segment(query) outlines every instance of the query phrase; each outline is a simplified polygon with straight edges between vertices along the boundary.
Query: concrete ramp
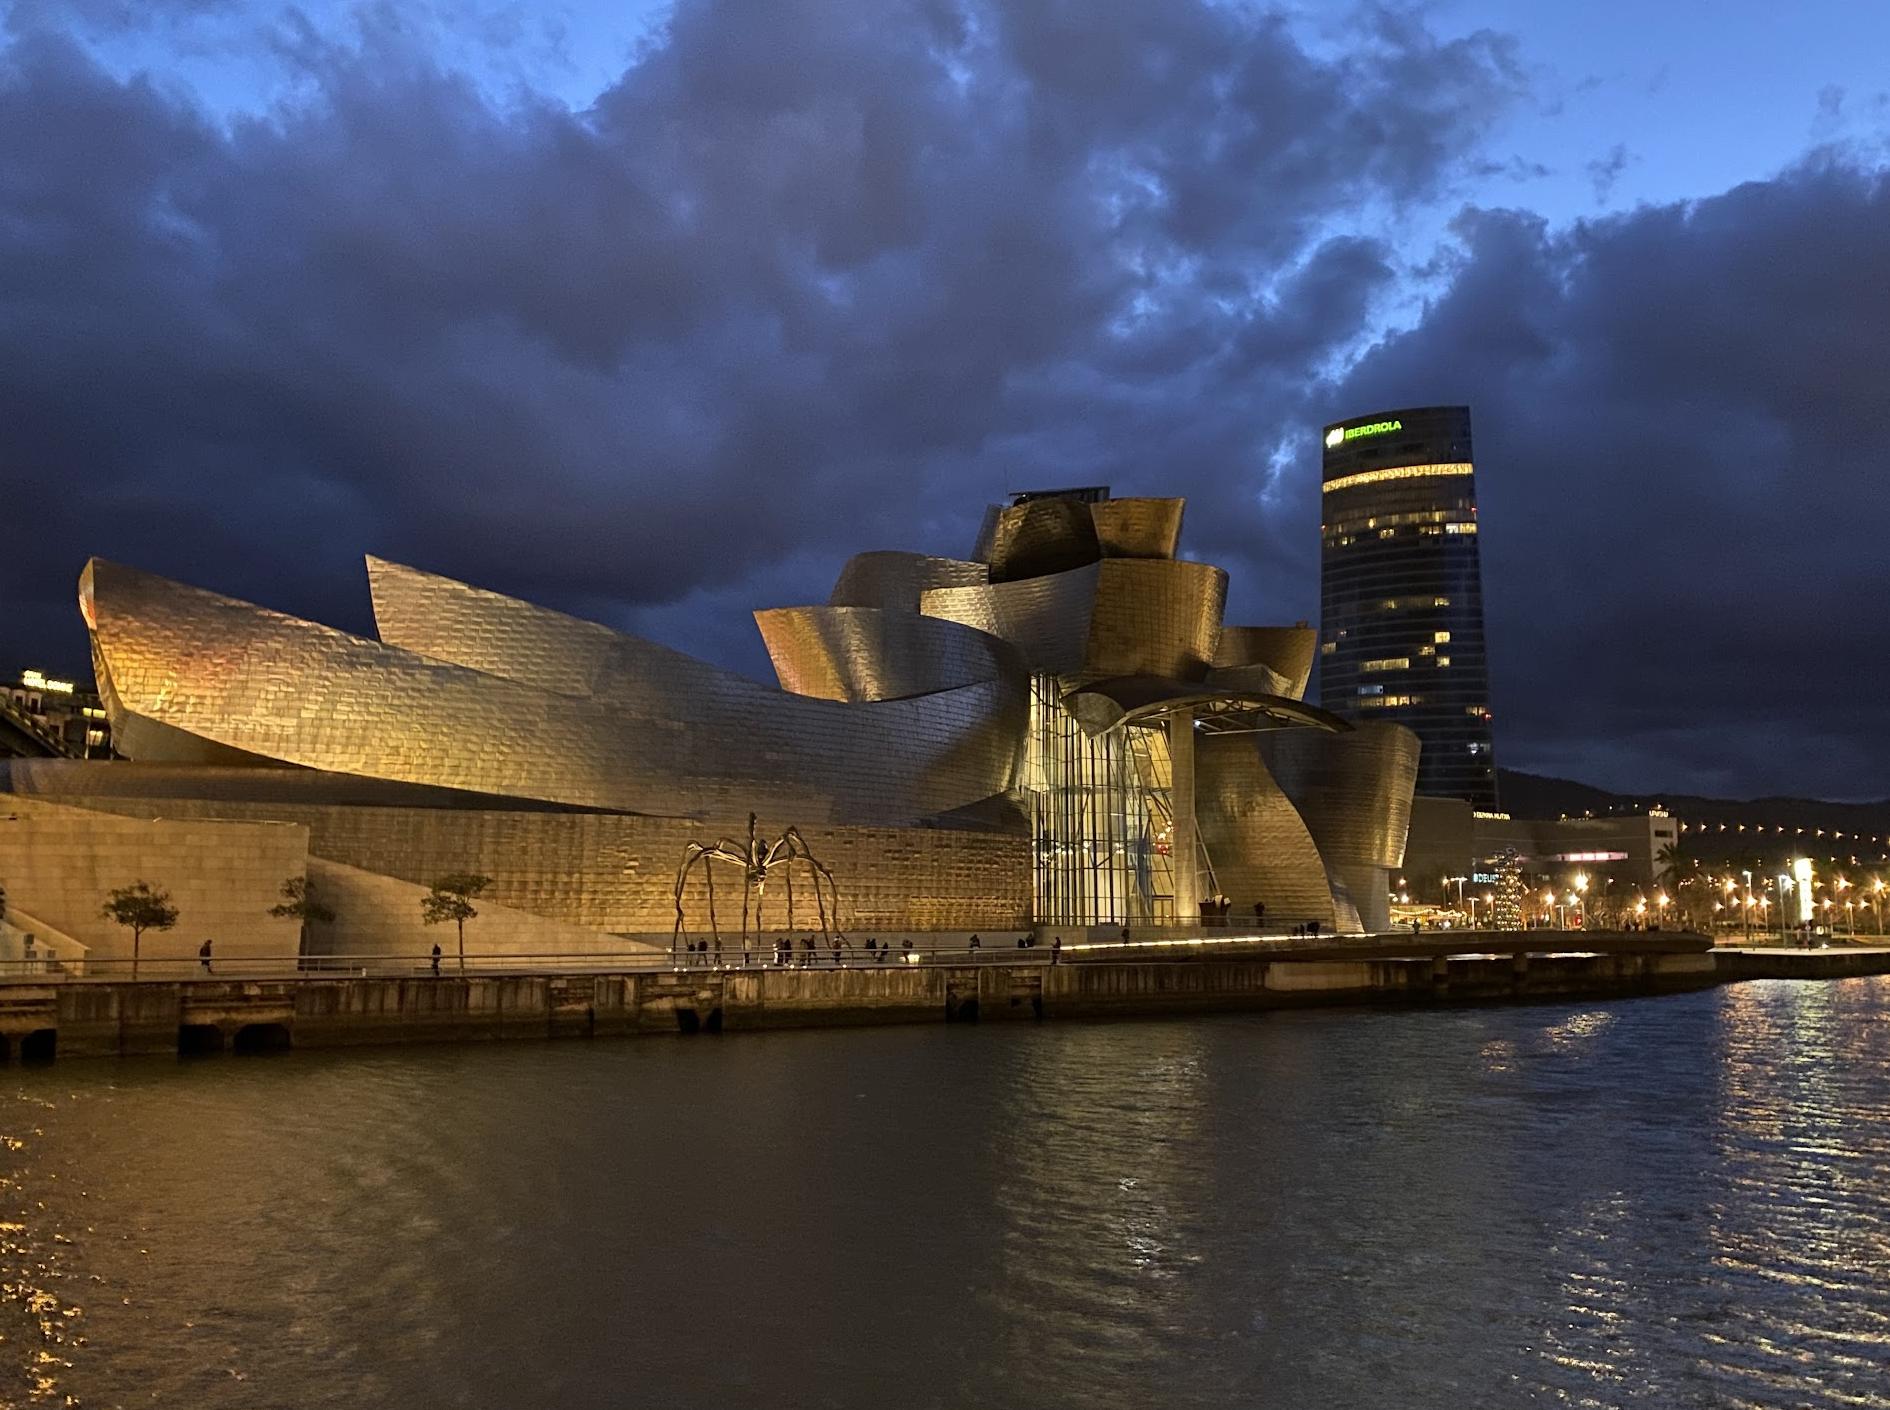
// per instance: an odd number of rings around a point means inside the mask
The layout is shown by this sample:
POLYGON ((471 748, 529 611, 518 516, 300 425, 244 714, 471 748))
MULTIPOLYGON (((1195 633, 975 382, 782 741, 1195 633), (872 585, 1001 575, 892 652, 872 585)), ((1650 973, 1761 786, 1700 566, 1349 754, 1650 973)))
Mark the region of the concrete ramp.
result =
MULTIPOLYGON (((453 924, 426 926, 421 919, 421 903, 428 887, 310 855, 307 869, 317 898, 337 913, 333 925, 309 925, 306 952, 311 955, 413 956, 417 966, 426 964, 433 944, 440 944, 446 965, 457 958, 457 934, 453 924)), ((658 946, 544 917, 483 899, 474 899, 479 915, 465 926, 467 956, 580 956, 638 951, 657 952, 658 946)))

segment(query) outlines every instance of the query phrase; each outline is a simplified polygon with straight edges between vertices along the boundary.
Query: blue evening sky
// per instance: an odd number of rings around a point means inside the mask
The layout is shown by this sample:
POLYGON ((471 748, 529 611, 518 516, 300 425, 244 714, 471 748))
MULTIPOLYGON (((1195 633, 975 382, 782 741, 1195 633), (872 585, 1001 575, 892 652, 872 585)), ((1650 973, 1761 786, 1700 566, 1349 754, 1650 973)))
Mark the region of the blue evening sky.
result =
MULTIPOLYGON (((1458 193, 1464 202, 1534 211, 1559 224, 1661 201, 1706 196, 1775 173, 1822 144, 1841 144, 1881 153, 1890 143, 1890 90, 1881 57, 1890 50, 1890 4, 1811 0, 1785 6, 1750 0, 1618 0, 1520 5, 1499 0, 1434 0, 1422 13, 1441 40, 1486 28, 1515 36, 1517 62, 1532 94, 1489 139, 1492 171, 1458 193)), ((527 6, 498 0, 429 0, 388 6, 435 62, 474 75, 498 100, 547 99, 582 110, 634 60, 640 46, 661 40, 668 0, 575 0, 527 6)), ((121 76, 137 71, 229 118, 295 99, 298 37, 311 33, 342 41, 353 35, 360 0, 307 0, 295 5, 264 3, 216 5, 178 21, 92 38, 92 52, 121 76)), ((1350 47, 1357 41, 1354 5, 1288 6, 1303 41, 1314 49, 1350 47)), ((1420 222, 1387 233, 1417 265, 1434 249, 1452 209, 1447 204, 1420 222)), ((1428 286, 1415 278, 1405 292, 1416 300, 1428 286)))
MULTIPOLYGON (((1788 6, 1749 0, 1590 0, 1586 3, 1516 4, 1499 0, 1434 0, 1425 13, 1441 37, 1487 28, 1516 36, 1520 61, 1540 94, 1537 104, 1510 122, 1498 147, 1550 170, 1547 176, 1493 176, 1479 197, 1491 204, 1521 204, 1559 218, 1635 202, 1707 194, 1776 170, 1816 144, 1840 139, 1882 143, 1890 107, 1883 57, 1890 49, 1890 5, 1862 0, 1801 0, 1788 6), (1628 157, 1608 200, 1598 202, 1588 164, 1606 160, 1619 144, 1628 157)), ((559 4, 519 5, 496 0, 430 0, 391 6, 443 60, 479 74, 495 94, 523 85, 580 108, 614 78, 664 22, 667 0, 566 0, 559 4)), ((272 24, 286 36, 302 16, 318 33, 345 34, 359 0, 304 0, 299 5, 247 4, 100 42, 97 51, 119 72, 145 67, 226 112, 255 110, 284 95, 284 64, 254 42, 260 27, 272 24)), ((1290 5, 1304 35, 1344 40, 1353 6, 1290 5)))

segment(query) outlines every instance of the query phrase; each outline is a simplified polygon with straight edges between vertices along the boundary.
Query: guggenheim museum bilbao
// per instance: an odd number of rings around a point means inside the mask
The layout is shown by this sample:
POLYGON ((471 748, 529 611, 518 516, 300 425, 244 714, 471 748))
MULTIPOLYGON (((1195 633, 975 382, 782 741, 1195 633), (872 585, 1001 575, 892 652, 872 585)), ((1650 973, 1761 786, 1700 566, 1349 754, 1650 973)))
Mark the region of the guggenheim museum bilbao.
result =
MULTIPOLYGON (((677 918, 677 878, 689 844, 793 827, 832 874, 841 928, 851 936, 1198 924, 1205 913, 1249 925, 1260 902, 1270 929, 1311 921, 1342 932, 1385 927, 1388 873, 1402 862, 1418 760, 1417 736, 1396 723, 1349 723, 1304 700, 1317 639, 1310 627, 1224 625, 1225 571, 1176 557, 1185 503, 1084 489, 1022 494, 989 510, 967 560, 877 550, 847 561, 826 604, 755 612, 779 684, 762 684, 655 643, 431 573, 370 557, 366 566, 378 639, 367 639, 100 559, 85 566, 78 595, 119 760, 23 759, 0 765, 0 869, 15 927, 34 927, 43 954, 128 954, 129 937, 98 914, 105 891, 141 878, 171 891, 182 915, 174 931, 144 936, 145 955, 194 955, 201 938, 216 938, 219 955, 423 953, 440 934, 420 929, 418 898, 443 874, 488 875, 468 951, 569 953, 669 947, 677 918), (267 914, 285 879, 304 875, 336 919, 309 926, 267 914)), ((706 934, 709 868, 694 868, 681 892, 685 929, 706 934)), ((720 918, 729 929, 743 881, 723 872, 720 918)))

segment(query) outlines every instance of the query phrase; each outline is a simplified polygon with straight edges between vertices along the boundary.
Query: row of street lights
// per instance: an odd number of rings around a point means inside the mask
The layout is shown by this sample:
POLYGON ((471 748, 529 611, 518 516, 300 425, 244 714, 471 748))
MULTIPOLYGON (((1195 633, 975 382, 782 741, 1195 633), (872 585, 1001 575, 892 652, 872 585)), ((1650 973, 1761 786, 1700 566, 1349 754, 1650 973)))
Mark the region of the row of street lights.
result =
MULTIPOLYGON (((1680 881, 1676 889, 1684 893, 1699 885, 1696 903, 1689 907, 1664 887, 1639 889, 1617 909, 1602 900, 1615 879, 1602 876, 1599 897, 1590 905, 1594 882, 1585 871, 1574 872, 1564 890, 1552 885, 1523 895, 1523 910, 1529 918, 1568 928, 1571 915, 1585 929, 1594 910, 1623 924, 1667 924, 1670 916, 1719 929, 1735 925, 1746 938, 1771 932, 1774 901, 1778 902, 1780 937, 1796 926, 1821 924, 1828 932, 1843 931, 1855 935, 1860 914, 1883 935, 1885 901, 1890 898, 1890 881, 1880 874, 1856 882, 1842 873, 1817 873, 1810 858, 1798 857, 1772 878, 1747 868, 1725 874, 1700 873, 1680 881), (1705 894, 1715 897, 1706 911, 1705 894)), ((1445 904, 1452 900, 1449 888, 1455 887, 1456 908, 1476 926, 1479 904, 1488 912, 1494 907, 1495 893, 1487 889, 1479 896, 1468 893, 1469 876, 1444 876, 1445 904)), ((1401 877, 1391 899, 1405 904, 1412 901, 1408 881, 1401 877)))

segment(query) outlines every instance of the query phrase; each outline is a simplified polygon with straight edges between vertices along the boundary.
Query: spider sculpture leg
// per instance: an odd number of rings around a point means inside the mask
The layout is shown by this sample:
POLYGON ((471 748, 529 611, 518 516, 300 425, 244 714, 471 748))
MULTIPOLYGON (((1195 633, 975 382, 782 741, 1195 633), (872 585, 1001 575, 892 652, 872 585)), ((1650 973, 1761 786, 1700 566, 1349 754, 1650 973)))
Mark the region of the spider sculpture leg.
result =
POLYGON ((678 872, 674 894, 677 914, 672 936, 672 954, 676 942, 685 928, 684 898, 689 874, 698 862, 703 863, 711 930, 716 940, 720 939, 719 922, 716 915, 713 876, 715 862, 741 866, 745 864, 743 856, 729 839, 725 838, 714 846, 692 841, 685 849, 684 860, 678 872))
MULTIPOLYGON (((820 881, 824 879, 832 902, 832 916, 834 928, 838 929, 840 921, 840 910, 835 882, 830 870, 818 860, 797 830, 791 827, 783 834, 782 843, 789 848, 791 854, 805 861, 815 876, 815 891, 818 902, 820 897, 820 881)), ((827 927, 827 911, 824 902, 821 906, 823 934, 827 927)))
MULTIPOLYGON (((683 898, 689 873, 693 866, 711 850, 701 843, 691 842, 685 849, 683 862, 679 868, 674 887, 675 918, 672 935, 672 959, 677 951, 677 947, 685 922, 683 898)), ((711 898, 711 915, 713 924, 713 906, 711 898)))

